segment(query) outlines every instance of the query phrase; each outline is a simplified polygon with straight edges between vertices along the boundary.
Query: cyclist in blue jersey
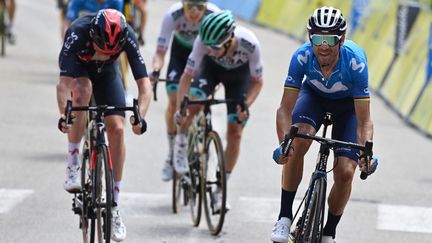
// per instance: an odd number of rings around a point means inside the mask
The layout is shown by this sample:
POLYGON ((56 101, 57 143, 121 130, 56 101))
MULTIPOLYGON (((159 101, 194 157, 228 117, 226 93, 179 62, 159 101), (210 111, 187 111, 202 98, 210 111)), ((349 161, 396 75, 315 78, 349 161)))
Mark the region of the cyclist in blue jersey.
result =
POLYGON ((121 12, 123 11, 123 7, 124 3, 123 0, 70 0, 66 13, 64 27, 64 31, 68 28, 74 20, 81 16, 85 14, 91 14, 96 13, 100 10, 109 8, 111 9, 115 9, 121 12))
MULTIPOLYGON (((352 41, 345 39, 347 24, 340 10, 332 7, 325 6, 315 10, 309 19, 307 26, 309 37, 309 41, 296 50, 291 60, 280 106, 277 111, 277 133, 279 142, 283 141, 285 135, 289 130, 292 123, 298 126, 301 132, 313 135, 318 131, 323 119, 325 112, 331 112, 333 116, 332 138, 339 140, 364 144, 373 137, 373 126, 370 113, 370 94, 368 88, 368 69, 366 55, 362 48, 352 41)), ((302 178, 304 157, 312 141, 296 138, 287 157, 281 155, 281 145, 275 150, 273 158, 278 164, 283 164, 281 203, 280 214, 271 234, 271 240, 275 242, 288 242, 289 232, 293 217, 292 212, 292 206, 295 195, 302 178)), ((346 148, 339 148, 334 150, 334 183, 329 195, 328 201, 329 207, 327 221, 323 230, 322 243, 335 243, 336 228, 350 196, 355 170, 359 162, 361 171, 365 171, 365 159, 359 159, 359 151, 346 148)), ((371 172, 375 170, 377 164, 371 163, 371 172)))
MULTIPOLYGON (((118 69, 114 62, 119 56, 121 52, 125 51, 138 87, 138 101, 141 117, 145 117, 152 95, 151 85, 143 58, 140 53, 137 39, 132 29, 126 22, 125 18, 119 11, 111 9, 102 9, 97 14, 87 15, 79 18, 73 22, 66 32, 65 39, 59 57, 60 77, 57 86, 57 101, 60 114, 63 114, 67 99, 71 99, 71 95, 73 91, 73 106, 88 106, 92 93, 97 105, 125 106, 125 99, 122 85, 118 69)), ((110 154, 112 159, 114 183, 114 192, 113 196, 115 205, 112 209, 112 239, 118 242, 126 238, 126 228, 119 213, 119 203, 123 170, 125 162, 126 151, 124 139, 125 112, 117 112, 107 112, 105 116, 105 122, 110 154)), ((72 193, 79 192, 81 188, 80 159, 79 152, 80 144, 85 128, 86 116, 84 112, 78 112, 72 115, 76 116, 73 126, 66 125, 64 114, 59 117, 58 128, 63 132, 68 133, 68 149, 66 175, 64 186, 65 190, 72 193)), ((145 122, 141 120, 131 128, 135 134, 142 134, 146 128, 145 122)), ((136 117, 131 117, 132 122, 136 117)))

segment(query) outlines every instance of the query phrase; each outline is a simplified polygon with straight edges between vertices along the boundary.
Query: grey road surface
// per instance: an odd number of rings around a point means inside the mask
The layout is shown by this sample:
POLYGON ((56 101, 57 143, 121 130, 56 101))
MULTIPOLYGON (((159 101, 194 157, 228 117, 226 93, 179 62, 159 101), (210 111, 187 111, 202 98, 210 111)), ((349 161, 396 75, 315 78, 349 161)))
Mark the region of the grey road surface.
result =
MULTIPOLYGON (((56 106, 55 86, 58 80, 57 58, 61 44, 59 14, 54 1, 44 0, 19 0, 15 27, 17 36, 17 45, 7 47, 7 58, 0 58, 0 187, 0 242, 10 243, 45 242, 81 242, 77 218, 71 211, 72 196, 63 190, 62 183, 65 177, 65 162, 67 147, 66 137, 57 130, 58 110, 56 106)), ((271 153, 277 142, 275 131, 275 115, 283 90, 283 84, 291 54, 300 44, 286 36, 262 27, 241 23, 252 29, 261 41, 265 65, 265 85, 255 104, 251 108, 251 118, 245 130, 240 158, 229 182, 229 199, 232 209, 227 215, 223 231, 219 237, 210 236, 203 218, 200 227, 193 227, 186 207, 176 216, 171 211, 171 183, 163 183, 160 178, 160 171, 167 152, 164 115, 167 100, 163 86, 158 90, 159 101, 152 103, 146 119, 148 123, 148 132, 141 136, 134 135, 128 124, 126 130, 127 156, 120 203, 128 233, 127 242, 269 242, 270 232, 279 211, 280 181, 281 167, 272 162, 271 153)), ((377 97, 372 96, 375 151, 381 162, 378 172, 365 181, 361 181, 356 174, 351 200, 341 221, 337 235, 338 243, 355 243, 366 242, 381 243, 432 242, 432 184, 431 141, 407 126, 377 97)), ((148 26, 145 36, 147 44, 142 50, 146 63, 150 64, 164 11, 175 1, 165 0, 149 0, 148 26)), ((313 167, 318 145, 314 145, 306 159, 305 176, 296 199, 300 200, 313 167)), ((215 126, 225 138, 225 112, 223 106, 215 111, 215 126)), ((136 95, 136 88, 131 81, 131 92, 136 95)))

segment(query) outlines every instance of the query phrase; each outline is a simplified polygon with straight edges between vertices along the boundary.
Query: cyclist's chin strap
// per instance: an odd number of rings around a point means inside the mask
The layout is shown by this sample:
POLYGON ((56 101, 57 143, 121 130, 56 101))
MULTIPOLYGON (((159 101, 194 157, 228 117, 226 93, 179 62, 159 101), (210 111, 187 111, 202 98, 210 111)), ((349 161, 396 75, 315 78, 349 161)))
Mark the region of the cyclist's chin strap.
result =
POLYGON ((223 45, 225 49, 224 54, 223 52, 222 57, 225 57, 227 55, 228 51, 231 46, 232 40, 232 36, 231 39, 228 41, 223 45))

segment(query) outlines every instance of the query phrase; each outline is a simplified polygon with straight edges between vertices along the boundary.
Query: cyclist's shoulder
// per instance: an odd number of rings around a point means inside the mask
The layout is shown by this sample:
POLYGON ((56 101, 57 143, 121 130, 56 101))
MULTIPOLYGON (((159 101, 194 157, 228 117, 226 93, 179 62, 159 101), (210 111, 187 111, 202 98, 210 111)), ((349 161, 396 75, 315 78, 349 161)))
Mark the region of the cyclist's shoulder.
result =
POLYGON ((73 21, 71 25, 68 29, 68 32, 74 32, 79 35, 83 34, 87 34, 89 32, 92 18, 96 15, 94 14, 89 14, 91 15, 86 15, 78 18, 74 21, 73 21))
POLYGON ((350 40, 346 40, 343 45, 341 49, 341 56, 342 62, 348 67, 352 67, 347 69, 353 73, 357 73, 361 74, 363 71, 367 66, 367 59, 365 51, 359 45, 354 42, 350 40))
POLYGON ((295 50, 292 56, 293 59, 297 60, 297 62, 292 62, 292 64, 297 64, 297 63, 301 66, 305 65, 303 64, 311 63, 314 55, 313 52, 313 48, 310 42, 305 42, 295 50))
POLYGON ((184 15, 184 13, 183 6, 181 2, 177 2, 172 5, 168 9, 165 14, 170 16, 175 20, 176 20, 182 16, 184 15))
POLYGON ((252 53, 255 51, 256 46, 259 46, 259 42, 254 32, 247 28, 242 26, 238 25, 235 30, 235 35, 238 39, 239 41, 239 45, 247 50, 252 53))
POLYGON ((343 45, 342 46, 341 50, 342 54, 346 55, 348 58, 352 58, 361 59, 365 61, 366 61, 366 54, 363 48, 353 41, 351 40, 345 40, 343 45))

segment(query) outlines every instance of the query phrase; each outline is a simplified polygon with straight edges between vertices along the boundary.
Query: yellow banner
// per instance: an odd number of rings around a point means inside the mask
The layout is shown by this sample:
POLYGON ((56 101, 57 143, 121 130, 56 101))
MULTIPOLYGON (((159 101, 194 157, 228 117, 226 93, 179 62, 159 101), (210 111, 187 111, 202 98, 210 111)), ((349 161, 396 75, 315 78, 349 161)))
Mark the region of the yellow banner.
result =
POLYGON ((426 69, 427 53, 425 50, 427 49, 429 33, 429 24, 424 24, 432 21, 432 16, 428 13, 422 11, 419 14, 408 38, 397 60, 391 70, 381 91, 384 96, 405 116, 409 113, 416 99, 420 93, 426 78, 426 69))
POLYGON ((357 29, 352 39, 365 49, 368 58, 369 76, 370 74, 369 83, 372 88, 377 88, 380 84, 388 67, 393 59, 394 51, 394 46, 396 23, 396 17, 398 1, 375 0, 371 1, 365 12, 365 17, 357 29))

